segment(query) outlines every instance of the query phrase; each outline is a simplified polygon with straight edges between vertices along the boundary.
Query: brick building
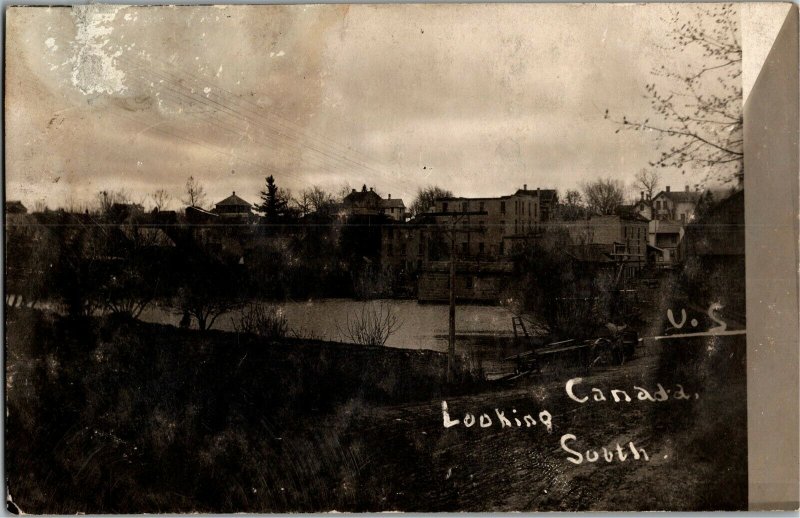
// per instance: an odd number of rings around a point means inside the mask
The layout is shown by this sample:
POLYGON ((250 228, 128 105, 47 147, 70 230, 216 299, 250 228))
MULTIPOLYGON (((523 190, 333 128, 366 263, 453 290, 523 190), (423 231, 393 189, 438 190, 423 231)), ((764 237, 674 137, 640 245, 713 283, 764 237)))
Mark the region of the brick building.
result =
POLYGON ((485 212, 485 215, 463 215, 455 224, 457 270, 456 295, 459 300, 488 301, 497 299, 501 288, 511 271, 510 256, 514 243, 534 235, 551 221, 556 211, 557 195, 555 190, 547 189, 528 190, 526 186, 507 196, 478 198, 452 197, 436 199, 431 214, 420 215, 406 222, 386 225, 382 228, 381 263, 383 269, 394 276, 405 291, 416 292, 420 300, 428 301, 441 300, 449 285, 447 265, 450 257, 450 240, 449 233, 452 223, 451 216, 434 215, 438 213, 455 214, 469 212, 485 212))
MULTIPOLYGON (((462 258, 494 258, 508 255, 511 251, 514 241, 539 231, 544 223, 551 221, 555 213, 558 200, 556 191, 551 189, 542 189, 528 190, 526 185, 513 194, 499 197, 475 198, 453 197, 436 199, 435 204, 435 212, 444 213, 471 212, 486 212, 486 216, 465 216, 458 224, 461 231, 456 239, 458 252, 462 258)), ((439 217, 440 223, 445 224, 446 217, 439 217)))
POLYGON ((646 264, 648 245, 648 220, 637 213, 628 213, 614 215, 593 216, 587 220, 557 223, 557 225, 567 229, 574 247, 581 249, 591 249, 592 253, 586 257, 600 256, 618 264, 622 264, 627 278, 633 277, 646 264))

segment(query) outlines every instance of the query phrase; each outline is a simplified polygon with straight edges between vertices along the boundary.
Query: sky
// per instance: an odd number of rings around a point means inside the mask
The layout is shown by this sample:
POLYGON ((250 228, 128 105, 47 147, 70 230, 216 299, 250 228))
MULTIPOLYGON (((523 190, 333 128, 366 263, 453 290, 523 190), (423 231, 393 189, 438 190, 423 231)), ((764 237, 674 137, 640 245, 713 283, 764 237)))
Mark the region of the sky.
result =
MULTIPOLYGON (((181 7, 105 6, 10 8, 7 14, 6 117, 6 198, 56 206, 88 204, 101 190, 124 190, 137 202, 161 188, 180 201, 188 175, 205 185, 209 204, 235 193, 254 203, 267 175, 273 175, 278 185, 296 194, 314 184, 335 192, 345 185, 374 187, 379 193, 411 202, 418 188, 435 184, 462 196, 496 196, 508 194, 523 186, 565 190, 597 177, 612 177, 631 185, 635 174, 658 156, 658 144, 653 134, 620 131, 604 112, 645 119, 651 113, 644 86, 653 81, 653 65, 664 64, 681 71, 697 57, 669 49, 669 5, 430 4, 426 5, 352 5, 181 7)), ((704 171, 662 169, 662 184, 677 190, 704 180, 704 171)))

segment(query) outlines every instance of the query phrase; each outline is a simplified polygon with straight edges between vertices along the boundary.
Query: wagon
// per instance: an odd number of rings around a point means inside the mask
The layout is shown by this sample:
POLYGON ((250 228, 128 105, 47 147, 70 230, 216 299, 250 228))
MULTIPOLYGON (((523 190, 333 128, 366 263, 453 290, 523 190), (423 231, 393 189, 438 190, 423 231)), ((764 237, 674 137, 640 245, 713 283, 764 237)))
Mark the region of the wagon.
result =
POLYGON ((507 378, 511 379, 533 373, 540 373, 542 361, 558 357, 573 356, 575 360, 575 366, 587 370, 602 366, 622 365, 634 356, 636 347, 641 340, 635 330, 623 330, 616 332, 612 332, 611 336, 586 339, 571 339, 553 342, 503 359, 514 364, 514 374, 507 378))

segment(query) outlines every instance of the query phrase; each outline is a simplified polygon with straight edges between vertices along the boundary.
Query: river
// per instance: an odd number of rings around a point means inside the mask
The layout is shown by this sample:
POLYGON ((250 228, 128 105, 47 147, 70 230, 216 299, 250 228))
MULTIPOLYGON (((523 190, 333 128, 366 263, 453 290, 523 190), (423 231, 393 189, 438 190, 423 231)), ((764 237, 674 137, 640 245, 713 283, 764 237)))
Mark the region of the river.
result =
MULTIPOLYGON (((321 300, 283 302, 275 303, 285 315, 290 329, 290 333, 305 337, 336 341, 349 341, 340 333, 340 328, 344 328, 348 317, 353 318, 360 314, 366 304, 388 308, 398 317, 399 327, 387 340, 386 345, 392 347, 446 351, 448 339, 448 305, 420 304, 413 300, 380 300, 364 302, 347 299, 319 299, 321 300)), ((486 305, 458 305, 456 312, 457 349, 463 349, 472 345, 490 343, 499 340, 506 341, 513 336, 511 319, 513 315, 506 307, 486 305)), ((152 305, 139 317, 147 322, 177 325, 181 316, 170 309, 152 305)), ((219 316, 214 325, 215 329, 232 331, 238 316, 238 311, 219 316)))

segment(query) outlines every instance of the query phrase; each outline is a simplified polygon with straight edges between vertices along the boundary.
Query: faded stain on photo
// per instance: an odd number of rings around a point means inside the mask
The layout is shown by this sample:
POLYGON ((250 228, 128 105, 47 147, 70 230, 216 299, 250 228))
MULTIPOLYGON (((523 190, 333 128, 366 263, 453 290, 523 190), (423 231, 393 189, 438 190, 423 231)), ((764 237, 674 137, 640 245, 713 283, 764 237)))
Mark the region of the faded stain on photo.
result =
POLYGON ((12 7, 6 13, 5 124, 5 200, 6 458, 8 510, 17 513, 176 513, 746 510, 748 502, 742 49, 739 6, 726 4, 580 5, 341 5, 12 7))

